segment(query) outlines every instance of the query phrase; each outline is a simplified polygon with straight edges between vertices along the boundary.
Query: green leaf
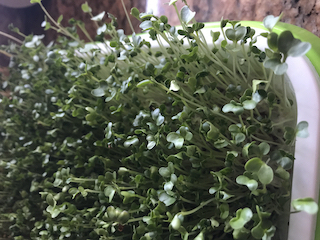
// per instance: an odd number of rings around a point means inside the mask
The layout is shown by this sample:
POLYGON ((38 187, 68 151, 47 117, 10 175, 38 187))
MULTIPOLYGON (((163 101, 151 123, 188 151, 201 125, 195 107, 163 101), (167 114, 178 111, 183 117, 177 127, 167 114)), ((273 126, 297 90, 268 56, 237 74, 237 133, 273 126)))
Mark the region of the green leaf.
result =
POLYGON ((268 44, 269 48, 273 50, 275 53, 278 49, 278 34, 277 34, 273 32, 271 32, 268 36, 268 44))
POLYGON ((283 53, 286 54, 287 54, 291 47, 294 43, 295 40, 291 32, 292 31, 286 30, 288 31, 284 31, 279 35, 278 42, 278 50, 283 53))
POLYGON ((281 178, 285 180, 289 180, 290 178, 290 173, 285 170, 280 166, 279 165, 275 172, 276 174, 277 175, 281 178))
POLYGON ((267 84, 268 82, 269 81, 261 80, 254 79, 252 82, 252 92, 254 93, 258 90, 258 86, 261 84, 267 84))
POLYGON ((49 193, 46 197, 46 201, 49 205, 50 206, 55 207, 56 205, 56 201, 53 196, 53 195, 49 193))
POLYGON ((226 203, 224 203, 219 206, 220 214, 221 219, 226 219, 229 215, 229 205, 226 203))
POLYGON ((215 42, 219 39, 221 33, 219 31, 217 32, 213 32, 211 29, 210 33, 212 37, 214 43, 215 42))
POLYGON ((105 129, 105 138, 110 139, 112 136, 112 122, 109 122, 106 128, 105 129))
POLYGON ((152 81, 147 79, 148 80, 144 80, 140 82, 136 85, 139 89, 140 88, 153 83, 152 81))
POLYGON ((169 5, 171 5, 175 4, 178 0, 171 0, 169 3, 169 5))
POLYGON ((212 187, 209 189, 209 193, 212 194, 216 193, 220 188, 218 187, 212 187))
POLYGON ((293 166, 293 161, 288 157, 282 157, 278 160, 277 161, 277 162, 283 169, 288 170, 292 168, 293 166))
POLYGON ((233 102, 231 102, 223 106, 222 111, 225 113, 232 112, 237 115, 239 115, 243 113, 244 109, 243 107, 233 102))
POLYGON ((303 211, 309 214, 316 214, 318 211, 318 206, 316 202, 311 198, 301 198, 299 199, 295 199, 292 201, 292 205, 295 210, 299 211, 303 211))
POLYGON ((131 15, 134 16, 134 17, 139 19, 140 17, 139 18, 140 12, 136 7, 133 7, 131 10, 131 15))
POLYGON ((288 67, 287 63, 281 63, 281 61, 277 58, 272 58, 267 60, 263 62, 265 68, 269 68, 273 70, 276 75, 282 75, 287 71, 288 67))
POLYGON ((262 239, 262 237, 263 237, 265 233, 264 234, 264 229, 262 227, 262 222, 259 222, 259 224, 255 226, 255 227, 251 229, 251 233, 254 238, 257 239, 262 239))
POLYGON ((229 145, 229 144, 226 140, 222 139, 220 139, 214 142, 214 147, 218 149, 224 148, 225 147, 229 145))
POLYGON ((247 163, 245 165, 245 170, 251 172, 258 172, 260 169, 265 163, 259 158, 255 157, 256 158, 253 158, 247 161, 247 163))
POLYGON ((147 147, 149 150, 150 150, 156 146, 156 141, 154 140, 154 136, 150 135, 148 135, 146 139, 147 139, 148 142, 147 147))
POLYGON ((191 11, 188 6, 184 5, 186 6, 183 6, 180 12, 182 21, 186 23, 187 24, 193 19, 196 13, 191 11))
POLYGON ((135 136, 129 136, 125 142, 124 143, 124 147, 128 148, 128 147, 136 145, 139 143, 139 139, 135 136))
POLYGON ((264 142, 263 142, 259 144, 259 148, 262 155, 267 155, 269 153, 270 149, 270 145, 268 143, 264 142))
POLYGON ((175 80, 173 80, 170 82, 170 86, 169 90, 172 91, 179 91, 180 88, 178 84, 175 80))
POLYGON ((252 179, 251 179, 243 175, 241 175, 236 178, 236 182, 241 185, 245 185, 246 186, 252 191, 256 190, 258 187, 258 182, 256 180, 252 179))
POLYGON ((232 218, 229 223, 232 228, 235 229, 239 229, 243 228, 246 223, 250 221, 253 215, 252 210, 248 208, 243 208, 245 209, 238 209, 236 213, 236 217, 232 218))
POLYGON ((251 110, 255 108, 257 104, 258 103, 252 100, 244 100, 246 101, 242 102, 243 108, 247 110, 251 110))
POLYGON ((42 0, 31 0, 30 3, 41 3, 42 0))
POLYGON ((259 180, 261 183, 267 185, 265 184, 270 184, 273 180, 274 174, 272 168, 266 164, 263 164, 257 173, 259 180))
POLYGON ((109 203, 113 201, 112 200, 114 196, 116 191, 115 190, 112 186, 107 186, 104 190, 104 195, 109 198, 109 203))
POLYGON ((52 218, 56 218, 60 213, 61 212, 59 208, 51 206, 48 206, 46 209, 46 211, 50 213, 52 218))
POLYGON ((296 133, 294 129, 290 127, 285 127, 284 137, 287 143, 289 143, 293 141, 295 139, 296 133))
POLYGON ((235 229, 233 232, 233 238, 236 239, 243 240, 241 239, 245 240, 248 239, 249 235, 250 235, 250 231, 247 229, 243 227, 244 228, 239 229, 235 229))
POLYGON ((183 126, 181 126, 178 131, 179 133, 185 140, 190 141, 192 140, 193 135, 189 130, 187 127, 183 126))
POLYGON ((219 137, 220 136, 220 132, 218 128, 214 126, 211 122, 209 122, 210 126, 210 130, 206 133, 208 134, 206 135, 209 140, 217 140, 219 137))
POLYGON ((225 32, 227 38, 232 41, 238 41, 244 38, 247 32, 247 31, 246 27, 241 26, 234 29, 227 29, 225 32))
POLYGON ((105 95, 105 89, 100 87, 96 89, 93 89, 91 92, 91 94, 96 97, 101 97, 105 95))
POLYGON ((143 21, 139 26, 143 31, 148 30, 152 28, 153 28, 153 26, 152 21, 146 20, 148 21, 143 21))
POLYGON ((193 239, 196 240, 205 240, 205 237, 203 231, 202 231, 193 239))
POLYGON ((176 214, 172 220, 170 224, 170 225, 173 229, 178 230, 180 228, 183 221, 183 215, 179 214, 176 214))
POLYGON ((168 134, 166 138, 167 141, 172 143, 174 144, 176 149, 180 149, 183 145, 184 141, 184 138, 179 134, 174 132, 172 132, 168 134))
POLYGON ((305 138, 309 136, 308 129, 308 122, 304 121, 300 121, 302 122, 299 122, 296 128, 296 136, 298 137, 305 138))
POLYGON ((175 204, 176 199, 173 197, 167 194, 167 193, 163 191, 158 194, 159 201, 163 202, 166 206, 169 206, 173 204, 174 202, 175 204))
POLYGON ((105 15, 105 11, 104 11, 99 14, 91 18, 92 21, 102 21, 102 20, 105 15))
POLYGON ((86 13, 88 13, 92 12, 92 10, 89 6, 87 2, 86 2, 82 4, 81 7, 82 11, 86 13))
POLYGON ((206 91, 205 87, 202 87, 198 89, 193 93, 196 94, 202 94, 206 92, 206 91))
POLYGON ((239 144, 243 142, 244 141, 246 137, 245 134, 241 133, 236 133, 234 137, 235 143, 235 144, 239 144))
POLYGON ((58 24, 60 24, 63 19, 63 15, 60 15, 57 21, 58 24))
POLYGON ((274 73, 277 75, 281 75, 285 74, 288 68, 288 64, 286 63, 282 63, 278 65, 277 65, 275 69, 274 68, 274 73))
POLYGON ((269 15, 267 16, 263 19, 263 23, 264 27, 268 29, 270 31, 271 31, 280 19, 281 17, 281 15, 277 17, 274 17, 273 15, 269 15))
POLYGON ((298 43, 293 45, 289 50, 288 52, 288 56, 297 57, 305 55, 311 48, 312 47, 310 43, 306 42, 298 42, 298 43))

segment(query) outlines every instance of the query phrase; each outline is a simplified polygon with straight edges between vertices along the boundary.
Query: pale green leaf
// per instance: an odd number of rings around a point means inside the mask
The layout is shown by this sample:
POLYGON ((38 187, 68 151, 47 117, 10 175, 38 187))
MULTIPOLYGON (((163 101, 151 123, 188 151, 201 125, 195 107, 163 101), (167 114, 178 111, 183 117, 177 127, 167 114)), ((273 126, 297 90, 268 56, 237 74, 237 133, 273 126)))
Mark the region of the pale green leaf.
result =
POLYGON ((101 21, 105 15, 105 11, 104 11, 99 14, 91 18, 92 21, 101 21))
POLYGON ((302 198, 298 199, 294 199, 292 202, 292 205, 295 210, 299 211, 303 211, 308 213, 309 214, 316 214, 318 211, 318 206, 316 202, 311 198, 302 198))
POLYGON ((180 13, 181 15, 181 17, 182 21, 188 24, 194 17, 196 13, 191 11, 188 7, 189 6, 183 6, 180 13))

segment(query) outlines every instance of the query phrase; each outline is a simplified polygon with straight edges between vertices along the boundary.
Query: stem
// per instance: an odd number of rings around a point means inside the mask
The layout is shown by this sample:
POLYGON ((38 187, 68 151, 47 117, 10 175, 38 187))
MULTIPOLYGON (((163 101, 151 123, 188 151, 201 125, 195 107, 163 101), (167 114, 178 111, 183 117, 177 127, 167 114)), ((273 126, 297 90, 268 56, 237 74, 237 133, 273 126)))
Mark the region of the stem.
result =
MULTIPOLYGON (((186 102, 193 105, 198 108, 202 109, 203 107, 203 106, 193 102, 183 97, 176 93, 171 91, 166 87, 160 83, 158 83, 155 79, 151 78, 151 79, 155 84, 159 85, 162 89, 186 102)), ((236 121, 224 115, 214 111, 211 111, 212 114, 219 116, 233 123, 237 123, 236 121)))
POLYGON ((213 198, 206 201, 207 202, 202 202, 199 206, 189 211, 185 212, 181 212, 178 214, 184 215, 184 216, 192 214, 199 210, 210 203, 216 200, 217 199, 213 198))
POLYGON ((13 55, 9 53, 5 52, 7 51, 1 50, 0 49, 0 53, 1 53, 10 58, 14 56, 13 55))
POLYGON ((0 31, 0 35, 4 36, 8 38, 17 42, 22 45, 23 43, 24 42, 15 37, 11 36, 11 35, 4 32, 0 31))
POLYGON ((67 31, 67 30, 62 27, 61 26, 60 24, 55 21, 47 11, 41 2, 39 2, 39 4, 41 8, 45 14, 50 20, 53 23, 61 30, 61 32, 67 36, 68 36, 74 40, 80 43, 82 42, 67 31))
POLYGON ((133 34, 134 33, 135 33, 134 29, 132 25, 131 21, 129 17, 129 15, 127 11, 123 0, 121 0, 122 5, 125 13, 128 21, 131 29, 133 34))
POLYGON ((89 34, 86 30, 81 24, 77 24, 77 25, 89 40, 90 42, 94 42, 90 35, 89 34))

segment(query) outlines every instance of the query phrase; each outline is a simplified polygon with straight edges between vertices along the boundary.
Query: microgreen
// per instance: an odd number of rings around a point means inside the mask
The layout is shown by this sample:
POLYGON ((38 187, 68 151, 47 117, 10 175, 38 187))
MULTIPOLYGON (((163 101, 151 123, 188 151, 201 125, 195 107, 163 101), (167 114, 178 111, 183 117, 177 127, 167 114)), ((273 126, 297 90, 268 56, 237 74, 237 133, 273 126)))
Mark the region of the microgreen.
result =
MULTIPOLYGON (((270 239, 274 236, 283 239, 279 234, 287 230, 275 224, 282 221, 283 213, 289 213, 294 144, 296 137, 308 137, 307 122, 296 123, 297 116, 295 99, 285 75, 288 56, 301 56, 310 49, 310 44, 302 42, 286 31, 278 35, 272 31, 280 17, 267 16, 264 23, 269 32, 262 34, 267 39, 269 48, 264 51, 255 46, 257 39, 254 30, 237 21, 221 20, 221 31, 211 31, 208 40, 204 38, 205 24, 196 22, 195 13, 186 5, 179 11, 174 0, 168 3, 175 9, 181 22, 181 29, 171 26, 167 17, 144 13, 133 7, 131 14, 141 22, 140 26, 145 35, 126 36, 123 30, 117 28, 116 16, 103 12, 94 16, 88 2, 81 5, 82 10, 90 15, 97 28, 97 40, 84 43, 78 37, 76 28, 90 36, 80 21, 70 20, 73 27, 65 28, 61 26, 62 16, 56 21, 48 14, 42 26, 47 30, 52 29, 63 33, 52 44, 44 45, 41 36, 26 36, 23 45, 2 46, 3 50, 13 55, 10 65, 11 75, 2 88, 10 91, 10 97, 1 96, 0 125, 1 171, 0 198, 2 206, 0 216, 6 220, 6 233, 15 239, 131 239, 135 240, 158 239, 270 239), (102 20, 106 17, 111 20, 106 23, 102 20)), ((291 207, 296 211, 305 211, 314 215, 318 207, 311 198, 295 199, 291 207)))

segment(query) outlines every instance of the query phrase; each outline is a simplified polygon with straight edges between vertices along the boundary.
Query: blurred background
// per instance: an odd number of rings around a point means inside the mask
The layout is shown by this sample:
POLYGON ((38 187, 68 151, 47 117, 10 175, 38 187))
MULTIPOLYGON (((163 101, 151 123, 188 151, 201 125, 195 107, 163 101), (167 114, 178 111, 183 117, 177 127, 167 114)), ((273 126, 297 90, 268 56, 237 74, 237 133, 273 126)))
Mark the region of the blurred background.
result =
MULTIPOLYGON (((261 21, 267 15, 278 15, 282 12, 283 14, 282 21, 296 25, 306 29, 320 37, 320 19, 318 15, 320 12, 320 0, 217 0, 187 0, 191 10, 196 12, 196 20, 202 22, 219 21, 221 18, 233 20, 252 20, 261 21)), ((64 26, 68 26, 68 20, 71 18, 85 22, 88 31, 93 37, 95 34, 95 28, 90 19, 89 15, 81 11, 81 4, 87 1, 92 10, 92 14, 96 15, 103 11, 109 12, 117 17, 120 28, 124 29, 127 35, 132 33, 128 23, 120 0, 42 0, 43 4, 52 17, 56 20, 61 14, 64 17, 62 23, 64 26)), ((0 31, 12 34, 8 28, 10 23, 19 28, 22 33, 27 34, 45 34, 45 42, 49 42, 55 38, 57 33, 52 30, 44 31, 41 24, 44 19, 44 15, 38 4, 30 4, 30 0, 0 0, 0 31)), ((151 10, 157 15, 165 15, 169 17, 169 23, 173 25, 179 24, 177 17, 175 16, 173 7, 168 5, 169 0, 124 0, 126 8, 130 11, 131 7, 137 7, 142 13, 151 10)), ((0 66, 6 66, 8 62, 8 58, 0 55, 0 66)), ((139 32, 139 24, 137 20, 132 18, 133 25, 136 32, 139 32)), ((0 35, 0 44, 7 44, 9 40, 0 35)), ((179 9, 183 5, 182 0, 178 0, 177 4, 179 9)), ((81 35, 84 39, 86 37, 81 35)))

